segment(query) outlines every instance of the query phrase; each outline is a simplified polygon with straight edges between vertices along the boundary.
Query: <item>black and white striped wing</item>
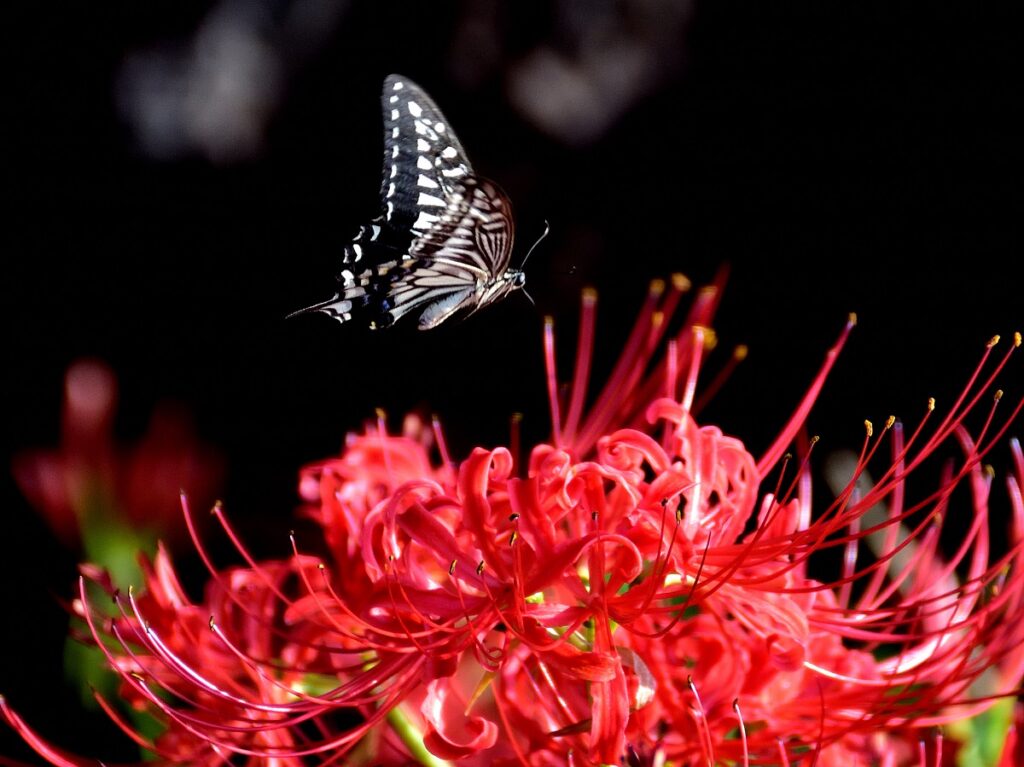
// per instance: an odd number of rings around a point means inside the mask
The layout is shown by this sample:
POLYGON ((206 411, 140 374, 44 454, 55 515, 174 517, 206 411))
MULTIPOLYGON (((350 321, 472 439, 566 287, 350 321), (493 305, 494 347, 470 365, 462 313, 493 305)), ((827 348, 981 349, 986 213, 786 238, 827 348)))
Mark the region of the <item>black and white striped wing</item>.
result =
POLYGON ((514 236, 509 198, 492 182, 476 177, 460 143, 436 104, 417 84, 393 74, 385 80, 382 95, 385 135, 384 167, 381 191, 382 212, 346 247, 338 294, 301 312, 320 311, 344 323, 358 316, 373 328, 387 327, 407 314, 417 316, 420 329, 432 328, 458 312, 473 311, 508 291, 502 278, 508 268, 514 236))
POLYGON ((415 309, 419 314, 419 329, 431 329, 455 314, 480 308, 482 299, 488 294, 486 288, 504 275, 509 263, 514 237, 509 199, 495 183, 471 176, 464 179, 462 187, 452 193, 449 207, 433 227, 413 243, 410 252, 413 267, 390 287, 395 319, 415 309))
POLYGON ((381 212, 368 226, 364 226, 351 244, 346 247, 343 262, 347 264, 368 260, 386 261, 397 255, 407 254, 412 242, 431 228, 448 208, 451 195, 463 179, 472 173, 472 167, 456 135, 433 100, 415 83, 400 75, 389 75, 384 82, 381 99, 384 128, 384 157, 380 198, 381 212))
POLYGON ((487 293, 486 287, 502 277, 508 266, 513 242, 511 203, 494 182, 469 176, 449 196, 448 206, 429 231, 412 242, 407 256, 341 271, 342 290, 332 299, 308 310, 321 311, 343 322, 358 314, 369 321, 371 328, 385 328, 409 313, 418 316, 419 329, 431 329, 458 312, 477 310, 487 293))
POLYGON ((412 243, 409 253, 413 258, 457 265, 465 271, 473 273, 480 281, 489 282, 501 276, 508 268, 514 238, 511 204, 504 192, 494 183, 486 179, 470 176, 463 180, 459 188, 451 193, 449 206, 441 217, 431 228, 412 243))

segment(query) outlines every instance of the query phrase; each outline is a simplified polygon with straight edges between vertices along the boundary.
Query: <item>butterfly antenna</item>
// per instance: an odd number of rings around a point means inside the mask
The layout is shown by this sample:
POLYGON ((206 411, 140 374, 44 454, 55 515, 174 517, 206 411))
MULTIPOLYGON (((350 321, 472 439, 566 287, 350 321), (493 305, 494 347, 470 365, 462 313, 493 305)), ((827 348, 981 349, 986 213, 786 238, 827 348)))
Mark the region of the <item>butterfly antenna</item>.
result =
POLYGON ((525 287, 520 288, 524 294, 535 308, 536 308, 536 302, 528 292, 525 287))
POLYGON ((528 251, 521 264, 520 269, 524 268, 527 261, 537 247, 548 235, 550 231, 550 223, 545 219, 545 227, 543 232, 537 240, 533 244, 528 251))

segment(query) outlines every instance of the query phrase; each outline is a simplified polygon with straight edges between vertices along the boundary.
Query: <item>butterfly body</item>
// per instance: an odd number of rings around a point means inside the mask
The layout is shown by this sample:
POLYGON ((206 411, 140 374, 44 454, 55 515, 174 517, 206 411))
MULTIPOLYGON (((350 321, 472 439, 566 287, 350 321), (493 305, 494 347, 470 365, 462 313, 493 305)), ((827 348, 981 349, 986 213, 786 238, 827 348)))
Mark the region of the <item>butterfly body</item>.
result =
POLYGON ((496 183, 475 175, 457 137, 436 105, 424 91, 406 78, 393 74, 384 81, 382 101, 385 129, 385 145, 380 214, 361 230, 344 251, 339 290, 333 298, 298 312, 322 312, 342 322, 361 320, 374 329, 388 326, 407 315, 417 317, 419 329, 432 329, 456 314, 467 314, 496 301, 525 284, 523 271, 509 268, 513 239, 512 205, 496 183))

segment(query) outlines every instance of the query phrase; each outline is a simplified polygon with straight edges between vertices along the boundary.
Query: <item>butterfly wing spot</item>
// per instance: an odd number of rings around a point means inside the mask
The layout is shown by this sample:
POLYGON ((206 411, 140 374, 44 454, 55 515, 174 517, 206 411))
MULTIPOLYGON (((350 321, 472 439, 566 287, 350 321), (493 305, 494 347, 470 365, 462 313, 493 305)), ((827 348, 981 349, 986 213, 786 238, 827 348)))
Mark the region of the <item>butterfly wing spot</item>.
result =
POLYGON ((415 130, 417 134, 425 136, 431 141, 435 142, 439 140, 439 135, 432 129, 427 121, 420 120, 416 120, 414 124, 415 130))
POLYGON ((407 104, 408 110, 411 116, 415 118, 421 117, 423 113, 422 109, 416 101, 410 100, 407 104))
POLYGON ((439 220, 438 216, 429 213, 425 211, 421 211, 418 218, 414 223, 412 228, 425 233, 433 224, 439 220))
POLYGON ((420 192, 418 200, 418 205, 422 206, 445 207, 446 204, 444 200, 436 196, 420 192))

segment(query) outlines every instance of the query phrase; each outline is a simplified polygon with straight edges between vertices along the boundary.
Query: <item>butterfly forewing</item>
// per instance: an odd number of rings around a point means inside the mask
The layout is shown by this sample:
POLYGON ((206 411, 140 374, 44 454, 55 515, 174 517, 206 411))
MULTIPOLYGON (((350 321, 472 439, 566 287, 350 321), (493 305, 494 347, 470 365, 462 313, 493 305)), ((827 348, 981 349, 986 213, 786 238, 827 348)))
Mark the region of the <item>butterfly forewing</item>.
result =
POLYGON ((385 80, 382 93, 385 151, 381 193, 383 219, 392 227, 422 233, 428 230, 446 208, 448 195, 457 187, 459 180, 472 173, 472 168, 460 143, 436 104, 421 88, 407 79, 392 74, 385 80))

